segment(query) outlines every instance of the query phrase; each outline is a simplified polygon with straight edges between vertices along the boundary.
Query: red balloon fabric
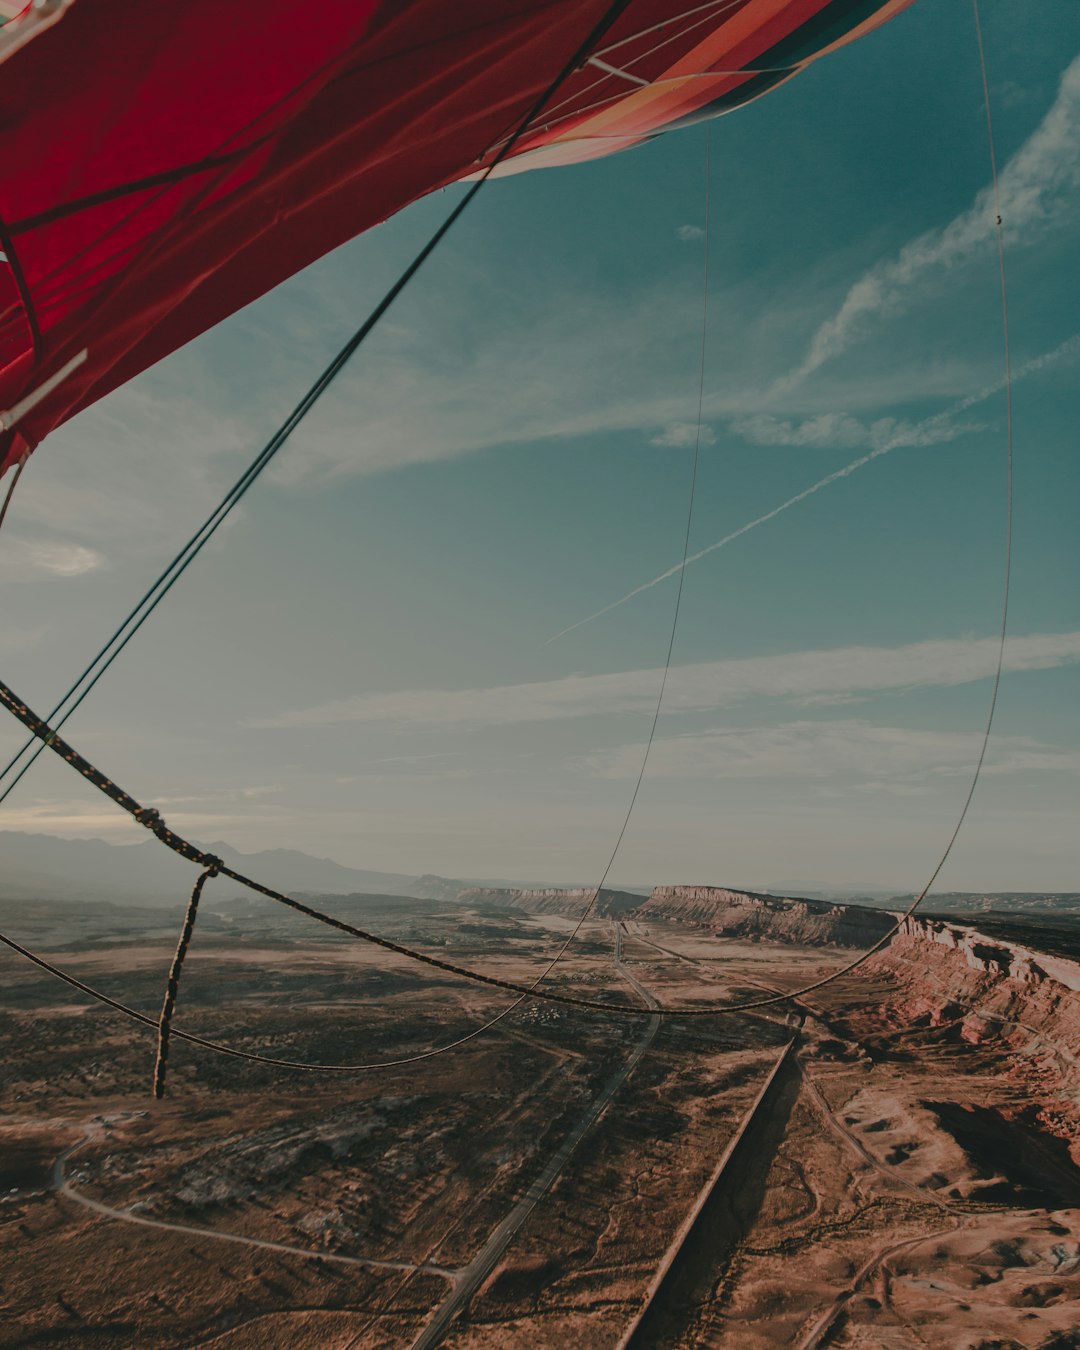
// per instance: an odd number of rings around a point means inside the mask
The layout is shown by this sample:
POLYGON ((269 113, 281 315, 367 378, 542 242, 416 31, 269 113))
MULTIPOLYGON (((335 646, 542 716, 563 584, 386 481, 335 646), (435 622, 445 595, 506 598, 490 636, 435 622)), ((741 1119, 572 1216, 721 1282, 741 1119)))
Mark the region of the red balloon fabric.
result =
MULTIPOLYGON (((165 5, 138 0, 51 0, 0 25, 0 409, 15 409, 83 353, 87 355, 0 437, 0 473, 74 414, 319 257, 430 191, 483 171, 612 5, 604 0, 327 0, 306 9, 291 0, 189 0, 165 5)), ((888 20, 913 0, 631 0, 585 62, 558 89, 497 171, 572 162, 630 147, 664 130, 728 111, 775 87, 821 55, 888 20)))

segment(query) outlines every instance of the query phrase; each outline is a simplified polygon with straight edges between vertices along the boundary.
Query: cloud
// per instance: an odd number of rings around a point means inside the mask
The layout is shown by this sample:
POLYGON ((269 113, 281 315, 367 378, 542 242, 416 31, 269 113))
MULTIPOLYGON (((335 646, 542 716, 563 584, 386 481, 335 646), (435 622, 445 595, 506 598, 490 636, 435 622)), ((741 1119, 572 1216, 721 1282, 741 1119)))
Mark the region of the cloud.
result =
MULTIPOLYGON (((66 837, 107 837, 114 842, 142 843, 146 836, 127 814, 118 810, 111 812, 78 801, 34 802, 24 806, 4 807, 4 830, 51 834, 66 837)), ((203 799, 200 810, 169 812, 169 823, 179 834, 224 833, 230 830, 258 827, 274 831, 266 846, 272 847, 275 839, 290 836, 299 816, 296 810, 283 811, 274 816, 260 816, 215 809, 212 797, 203 799)))
POLYGON ((708 425, 689 422, 671 422, 649 442, 654 445, 667 448, 693 448, 696 444, 711 445, 715 443, 715 433, 708 425))
POLYGON ((795 422, 760 412, 750 417, 733 420, 730 429, 737 435, 753 444, 783 446, 809 446, 842 449, 850 449, 866 444, 872 432, 871 427, 845 414, 827 413, 795 422))
POLYGON ((1023 105, 1038 96, 1038 88, 1025 86, 1013 79, 1006 79, 996 84, 993 91, 994 96, 993 101, 1007 108, 1011 108, 1023 105))
MULTIPOLYGON (((700 296, 668 280, 627 295, 522 286, 511 307, 490 278, 469 278, 471 293, 459 299, 452 284, 415 300, 424 317, 405 338, 383 334, 298 432, 294 444, 272 471, 275 482, 289 484, 305 479, 383 472, 414 464, 443 461, 490 448, 621 431, 658 436, 661 446, 669 428, 684 426, 697 407, 694 347, 700 340, 700 296)), ((756 405, 749 358, 741 368, 725 370, 723 383, 713 382, 706 413, 732 417, 751 411, 756 405)))
MULTIPOLYGON (((654 742, 649 762, 650 778, 736 778, 825 779, 841 775, 854 780, 862 790, 868 786, 912 795, 936 778, 970 775, 982 747, 982 733, 899 728, 852 719, 826 722, 797 721, 774 726, 712 730, 692 735, 661 737, 654 742)), ((1022 736, 1000 737, 994 741, 983 772, 1000 775, 1021 772, 1080 772, 1080 754, 1022 736)), ((640 771, 645 744, 630 744, 583 758, 583 765, 600 778, 635 779, 640 771)))
MULTIPOLYGON (((958 685, 993 676, 999 643, 995 637, 928 641, 897 647, 848 647, 675 666, 669 674, 664 706, 669 713, 707 711, 757 697, 789 699, 802 702, 839 700, 878 691, 958 685)), ((418 689, 359 695, 253 722, 254 726, 266 728, 307 728, 351 722, 464 728, 505 725, 625 713, 646 713, 654 707, 662 671, 646 669, 596 675, 574 675, 548 681, 452 690, 418 689)), ((1013 638, 1006 645, 1004 669, 1009 672, 1040 670, 1080 662, 1080 631, 1013 638)))
POLYGON ((254 454, 257 442, 255 417, 248 422, 215 406, 211 390, 214 384, 191 351, 181 351, 163 365, 124 386, 56 432, 35 452, 21 481, 5 529, 25 536, 35 529, 59 532, 90 549, 106 540, 110 552, 132 557, 172 552, 218 500, 226 482, 237 476, 243 463, 254 454))
POLYGON ((65 801, 36 802, 23 806, 4 807, 4 828, 8 830, 82 837, 99 837, 103 835, 127 835, 135 842, 141 842, 145 835, 126 813, 115 809, 111 811, 77 801, 65 801), (135 841, 136 829, 141 836, 135 841))
POLYGON ((730 429, 745 440, 757 445, 847 449, 863 446, 884 450, 907 446, 940 444, 987 428, 986 424, 952 422, 947 412, 917 423, 885 416, 868 423, 844 414, 821 414, 801 420, 784 419, 765 413, 733 421, 730 429))
MULTIPOLYGON (((573 283, 523 280, 509 290, 487 270, 458 255, 454 274, 416 292, 365 349, 363 362, 349 369, 270 472, 278 483, 379 472, 453 458, 488 448, 621 430, 642 432, 664 446, 688 420, 687 373, 698 338, 699 300, 695 287, 670 281, 616 296, 584 291, 573 283)), ((752 419, 757 414, 791 412, 790 388, 858 338, 869 321, 901 308, 918 283, 979 254, 993 239, 993 212, 987 191, 945 228, 923 234, 854 283, 840 310, 820 325, 803 362, 794 373, 772 382, 761 357, 775 350, 776 333, 790 328, 791 293, 776 294, 771 304, 717 287, 711 299, 741 338, 722 370, 713 373, 705 403, 706 418, 752 419)), ((1080 58, 1065 72, 1054 104, 1037 130, 1002 169, 1001 185, 1009 236, 1028 242, 1059 213, 1064 188, 1080 178, 1080 58)), ((829 400, 845 412, 823 411, 841 445, 919 444, 958 437, 963 429, 923 426, 918 441, 912 424, 879 420, 849 426, 842 418, 919 390, 954 397, 962 373, 928 364, 926 369, 882 372, 880 380, 816 386, 794 411, 805 412, 829 400)), ((308 273, 302 301, 290 290, 297 311, 315 329, 318 314, 340 314, 343 329, 351 322, 332 271, 308 273)), ((791 422, 792 443, 827 444, 830 431, 791 422)), ((701 227, 690 222, 676 229, 681 238, 695 239, 701 227)))
POLYGON ((703 228, 692 224, 683 224, 677 228, 676 233, 679 239, 685 241, 690 241, 705 238, 705 232, 703 228))
MULTIPOLYGON (((996 209, 991 187, 981 190, 970 208, 941 229, 929 231, 908 242, 892 260, 875 265, 853 284, 837 312, 816 329, 803 361, 773 387, 777 391, 790 388, 850 347, 874 320, 891 317, 909 306, 912 292, 936 274, 968 264, 989 246, 994 238, 996 209)), ((1035 131, 1003 167, 998 178, 1004 240, 1012 246, 1033 245, 1056 219, 1072 217, 1063 200, 1066 190, 1080 185, 1080 60, 1077 56, 1063 73, 1055 100, 1035 131)))
POLYGON ((206 806, 211 803, 233 803, 249 801, 257 801, 266 797, 280 794, 286 790, 282 784, 259 784, 239 787, 225 785, 215 786, 210 796, 204 790, 195 795, 184 795, 156 796, 153 803, 160 808, 196 804, 206 806))
MULTIPOLYGON (((588 624, 674 576, 679 572, 772 520, 836 482, 847 477, 896 448, 942 444, 986 427, 979 424, 954 422, 956 416, 1005 389, 1004 379, 962 398, 941 412, 918 422, 883 418, 869 425, 844 414, 823 414, 797 422, 762 413, 733 421, 730 429, 753 443, 768 445, 800 445, 843 448, 864 442, 872 446, 868 453, 828 474, 761 515, 749 521, 599 609, 561 629, 545 642, 545 646, 588 624)), ((1013 370, 1012 384, 1080 354, 1080 333, 1064 341, 1057 347, 1030 360, 1013 370)))
POLYGON ((98 551, 81 545, 63 541, 34 540, 16 537, 5 541, 3 580, 30 580, 45 574, 61 577, 74 577, 98 570, 105 565, 105 558, 98 551))

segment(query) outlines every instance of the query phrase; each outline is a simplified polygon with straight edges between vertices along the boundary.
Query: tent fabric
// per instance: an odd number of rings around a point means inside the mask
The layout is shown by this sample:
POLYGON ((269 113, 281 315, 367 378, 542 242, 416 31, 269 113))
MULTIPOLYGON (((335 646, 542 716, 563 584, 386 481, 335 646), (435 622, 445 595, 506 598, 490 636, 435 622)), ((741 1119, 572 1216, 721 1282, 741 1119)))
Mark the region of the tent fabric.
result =
MULTIPOLYGON (((187 0, 155 5, 140 0, 61 0, 45 23, 34 9, 0 26, 0 121, 0 408, 12 408, 86 348, 87 358, 0 440, 0 473, 71 416, 314 260, 425 194, 483 170, 609 8, 608 0, 329 0, 307 11, 283 0, 187 0)), ((828 51, 888 20, 910 0, 632 0, 589 59, 567 80, 498 170, 587 160, 750 101, 828 51)))

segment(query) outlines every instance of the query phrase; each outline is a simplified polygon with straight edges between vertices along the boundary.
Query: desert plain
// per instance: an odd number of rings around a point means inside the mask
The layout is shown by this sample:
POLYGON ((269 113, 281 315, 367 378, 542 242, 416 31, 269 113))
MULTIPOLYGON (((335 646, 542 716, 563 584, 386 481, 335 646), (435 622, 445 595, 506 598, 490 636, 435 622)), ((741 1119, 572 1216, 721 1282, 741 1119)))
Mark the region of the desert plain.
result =
MULTIPOLYGON (((174 1041, 165 1100, 151 1100, 154 1030, 131 1023, 3 952, 0 991, 0 1345, 96 1347, 470 1347, 934 1347, 943 1350, 1061 1350, 1080 1345, 1080 993, 1070 986, 1075 962, 973 937, 963 926, 915 922, 860 968, 814 992, 744 1012, 677 1021, 655 1012, 765 999, 817 981, 856 955, 860 916, 777 906, 768 923, 728 922, 737 898, 709 911, 689 889, 645 904, 605 899, 544 986, 639 1010, 630 1017, 523 999, 487 1032, 440 1056, 421 1058, 509 1008, 514 996, 425 969, 225 891, 207 898, 182 981, 176 1026, 238 1049, 308 1063, 396 1065, 335 1073, 273 1068, 174 1041)), ((572 929, 577 897, 466 891, 453 903, 397 897, 326 897, 326 909, 456 962, 518 981, 534 980, 572 929)), ((4 917, 39 951, 90 984, 156 1017, 177 917, 154 909, 71 909, 43 903, 4 917)))

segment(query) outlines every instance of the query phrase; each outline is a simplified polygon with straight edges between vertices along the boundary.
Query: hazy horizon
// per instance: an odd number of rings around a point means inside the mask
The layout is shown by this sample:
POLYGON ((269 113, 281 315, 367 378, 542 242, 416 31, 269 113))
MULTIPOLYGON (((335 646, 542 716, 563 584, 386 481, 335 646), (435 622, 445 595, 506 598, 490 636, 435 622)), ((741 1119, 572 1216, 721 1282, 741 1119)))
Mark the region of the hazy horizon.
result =
MULTIPOLYGON (((722 876, 668 875, 649 878, 626 876, 605 882, 605 888, 641 891, 667 885, 708 886, 792 896, 814 893, 832 894, 840 898, 864 895, 877 897, 912 894, 911 889, 863 879, 843 882, 824 879, 759 878, 752 880, 722 876)), ((245 857, 281 851, 354 871, 407 879, 431 876, 474 884, 576 888, 595 885, 595 879, 579 876, 553 874, 539 875, 496 875, 479 871, 454 872, 438 867, 424 870, 385 868, 372 859, 347 861, 343 857, 308 853, 283 844, 264 849, 232 850, 245 857)), ((1 830, 0 843, 10 834, 39 839, 57 839, 72 843, 86 842, 127 849, 145 844, 151 849, 154 843, 141 832, 129 840, 108 839, 97 835, 51 835, 41 832, 1 830)), ((947 888, 960 893, 991 894, 996 891, 1036 894, 1074 894, 1075 887, 1063 886, 1032 888, 980 886, 947 888)), ((227 842, 210 839, 193 839, 197 845, 212 850, 231 846, 227 842)), ((930 894, 945 893, 946 887, 935 887, 930 894)), ((256 877, 272 884, 273 875, 256 877)), ((163 849, 162 856, 171 860, 175 856, 163 849)))

